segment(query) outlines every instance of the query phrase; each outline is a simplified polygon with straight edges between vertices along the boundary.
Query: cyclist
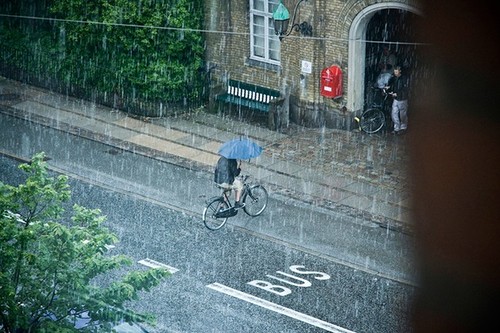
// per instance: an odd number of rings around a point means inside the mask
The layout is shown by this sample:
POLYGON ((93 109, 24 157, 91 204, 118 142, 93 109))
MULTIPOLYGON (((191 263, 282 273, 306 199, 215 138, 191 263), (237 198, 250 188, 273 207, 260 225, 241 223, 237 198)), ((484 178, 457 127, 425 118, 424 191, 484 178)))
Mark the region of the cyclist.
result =
POLYGON ((222 155, 218 161, 215 170, 214 177, 214 181, 221 187, 228 190, 235 190, 235 202, 234 209, 242 208, 245 204, 240 202, 241 195, 243 188, 243 184, 242 180, 238 177, 241 172, 241 159, 239 162, 235 159, 228 159, 222 155))
POLYGON ((387 86, 388 86, 390 80, 393 74, 392 66, 390 64, 386 64, 382 69, 380 73, 377 78, 375 85, 376 88, 383 89, 387 86))
POLYGON ((374 103, 375 101, 375 105, 380 106, 383 104, 385 94, 384 90, 389 84, 391 77, 392 79, 393 73, 392 65, 388 64, 383 66, 383 68, 378 76, 376 81, 374 85, 375 88, 378 88, 376 92, 375 98, 374 103))

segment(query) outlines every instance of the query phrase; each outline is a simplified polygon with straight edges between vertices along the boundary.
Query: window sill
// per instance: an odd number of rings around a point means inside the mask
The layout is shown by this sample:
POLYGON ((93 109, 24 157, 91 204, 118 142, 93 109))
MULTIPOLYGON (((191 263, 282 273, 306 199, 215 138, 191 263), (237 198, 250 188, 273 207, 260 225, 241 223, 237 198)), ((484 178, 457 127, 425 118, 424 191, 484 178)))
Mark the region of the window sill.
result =
POLYGON ((249 66, 259 68, 264 69, 269 71, 278 72, 281 70, 281 66, 276 64, 273 64, 255 59, 247 58, 246 62, 245 64, 249 66))

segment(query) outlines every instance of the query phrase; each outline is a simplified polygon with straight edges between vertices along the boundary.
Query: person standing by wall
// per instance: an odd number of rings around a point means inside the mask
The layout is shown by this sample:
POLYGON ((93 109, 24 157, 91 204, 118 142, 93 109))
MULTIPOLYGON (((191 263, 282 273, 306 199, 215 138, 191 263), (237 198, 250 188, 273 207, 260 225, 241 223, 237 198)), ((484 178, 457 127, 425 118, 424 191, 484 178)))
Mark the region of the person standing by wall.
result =
POLYGON ((383 49, 382 53, 380 57, 378 67, 379 65, 379 70, 382 70, 388 66, 393 67, 395 67, 397 62, 397 58, 395 54, 389 47, 390 46, 384 46, 383 49))
POLYGON ((390 79, 388 89, 389 94, 393 97, 393 101, 391 113, 391 117, 394 125, 393 134, 403 134, 407 131, 408 125, 408 118, 407 114, 408 106, 409 81, 406 75, 403 75, 402 70, 400 66, 396 66, 394 69, 394 76, 390 79))

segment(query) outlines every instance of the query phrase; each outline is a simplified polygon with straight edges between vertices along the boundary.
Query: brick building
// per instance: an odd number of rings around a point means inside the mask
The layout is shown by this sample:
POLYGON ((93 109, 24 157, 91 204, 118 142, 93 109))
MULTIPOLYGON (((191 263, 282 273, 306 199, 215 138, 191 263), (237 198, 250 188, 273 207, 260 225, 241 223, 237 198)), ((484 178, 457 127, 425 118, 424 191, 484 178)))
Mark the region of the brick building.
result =
POLYGON ((295 7, 296 11, 295 24, 308 23, 312 29, 308 32, 294 31, 280 40, 274 31, 273 15, 281 0, 206 0, 206 53, 207 67, 211 68, 211 108, 221 108, 220 103, 213 103, 215 94, 231 79, 281 91, 283 103, 279 110, 281 122, 272 127, 288 126, 289 121, 306 126, 351 129, 353 117, 361 112, 369 102, 371 85, 376 78, 381 54, 385 45, 398 57, 397 62, 411 72, 416 66, 416 49, 419 45, 414 36, 414 24, 421 14, 417 0, 396 1, 378 0, 282 0, 283 5, 289 10, 291 27, 295 7), (320 85, 322 71, 331 66, 336 66, 342 70, 342 94, 335 98, 325 97, 320 85))

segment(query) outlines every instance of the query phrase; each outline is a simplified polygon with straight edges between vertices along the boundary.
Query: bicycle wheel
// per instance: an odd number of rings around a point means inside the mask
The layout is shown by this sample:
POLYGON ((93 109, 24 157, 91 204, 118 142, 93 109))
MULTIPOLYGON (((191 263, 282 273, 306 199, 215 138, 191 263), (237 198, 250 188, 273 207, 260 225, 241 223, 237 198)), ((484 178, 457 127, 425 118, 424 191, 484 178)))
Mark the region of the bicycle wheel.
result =
POLYGON ((229 208, 228 204, 227 204, 223 198, 215 198, 207 204, 208 205, 204 208, 203 215, 203 220, 204 224, 208 229, 213 230, 217 230, 221 228, 226 222, 228 218, 227 216, 223 217, 218 217, 217 214, 221 211, 229 208))
POLYGON ((243 203, 245 203, 243 210, 249 215, 253 217, 260 215, 264 211, 267 206, 268 200, 268 195, 267 191, 263 186, 259 185, 254 185, 247 188, 243 198, 243 203))
POLYGON ((359 124, 360 128, 365 132, 371 134, 375 133, 382 129, 385 124, 385 117, 383 112, 381 109, 373 108, 374 109, 369 109, 363 112, 359 124))

